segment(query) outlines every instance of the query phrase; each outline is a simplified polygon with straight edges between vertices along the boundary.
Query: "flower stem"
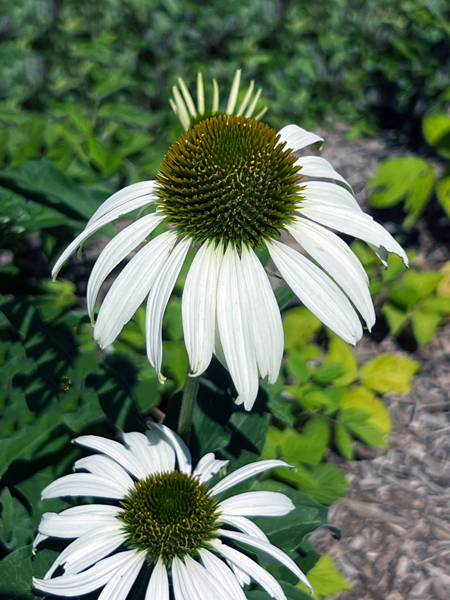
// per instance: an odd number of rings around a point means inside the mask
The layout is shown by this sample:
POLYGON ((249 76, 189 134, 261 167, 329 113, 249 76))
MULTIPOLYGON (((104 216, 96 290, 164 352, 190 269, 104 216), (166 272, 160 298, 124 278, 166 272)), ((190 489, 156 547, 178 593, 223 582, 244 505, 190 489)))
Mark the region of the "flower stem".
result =
POLYGON ((188 376, 184 388, 178 426, 178 434, 188 445, 190 437, 192 423, 193 413, 199 387, 200 377, 192 377, 188 376))

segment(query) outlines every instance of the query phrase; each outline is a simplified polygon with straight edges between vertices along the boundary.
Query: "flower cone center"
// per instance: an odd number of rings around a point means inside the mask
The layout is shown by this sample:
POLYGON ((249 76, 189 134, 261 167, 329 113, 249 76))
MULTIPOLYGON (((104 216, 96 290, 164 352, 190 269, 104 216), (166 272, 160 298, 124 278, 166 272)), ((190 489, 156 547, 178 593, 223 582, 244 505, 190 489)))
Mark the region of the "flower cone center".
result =
POLYGON ((213 241, 227 245, 231 243, 239 249, 244 244, 254 247, 264 246, 264 240, 279 237, 279 230, 293 219, 293 213, 300 200, 299 194, 300 168, 296 163, 297 159, 283 143, 279 144, 279 136, 274 129, 256 120, 232 115, 222 115, 203 120, 188 130, 170 149, 157 176, 159 201, 158 206, 172 225, 181 233, 191 236, 196 242, 213 241))
POLYGON ((208 541, 214 538, 217 527, 217 501, 211 496, 207 485, 199 483, 196 477, 178 472, 172 472, 153 475, 138 481, 122 503, 124 510, 120 517, 124 524, 124 528, 128 535, 128 546, 146 551, 149 562, 156 561, 160 556, 168 565, 175 556, 195 555, 199 548, 206 547, 208 541))

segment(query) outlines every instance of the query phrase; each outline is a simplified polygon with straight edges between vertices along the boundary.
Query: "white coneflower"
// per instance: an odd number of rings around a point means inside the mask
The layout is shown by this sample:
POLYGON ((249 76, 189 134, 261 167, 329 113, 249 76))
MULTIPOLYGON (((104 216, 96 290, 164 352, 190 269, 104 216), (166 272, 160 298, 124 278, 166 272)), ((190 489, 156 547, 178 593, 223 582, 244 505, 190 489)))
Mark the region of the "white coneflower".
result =
POLYGON ((286 515, 295 507, 285 494, 267 491, 246 492, 220 500, 221 494, 239 483, 268 469, 289 465, 279 460, 265 460, 244 466, 225 477, 211 488, 207 482, 229 462, 217 460, 212 453, 206 454, 192 471, 190 452, 181 439, 166 426, 156 425, 146 435, 139 433, 123 433, 124 444, 92 435, 79 437, 75 443, 102 453, 77 460, 75 469, 85 471, 61 477, 49 485, 42 493, 43 499, 65 496, 86 496, 106 499, 109 504, 89 504, 76 506, 59 513, 44 513, 34 545, 50 537, 74 539, 58 557, 42 580, 33 579, 35 588, 45 593, 68 597, 83 595, 104 587, 99 600, 125 600, 143 567, 151 573, 145 596, 146 600, 168 600, 170 580, 175 600, 245 600, 243 585, 253 580, 260 585, 276 600, 287 600, 277 580, 256 562, 228 543, 233 541, 257 550, 278 561, 309 586, 307 579, 292 559, 271 543, 260 528, 247 517, 274 517, 286 515), (64 574, 55 576, 56 571, 62 569, 64 574))
POLYGON ((369 329, 374 325, 375 315, 364 268, 349 247, 331 229, 362 239, 370 245, 385 263, 389 251, 398 254, 407 262, 405 252, 387 231, 361 210, 346 182, 325 159, 313 156, 298 158, 295 153, 307 146, 322 141, 320 137, 295 125, 288 125, 278 132, 252 117, 256 104, 251 85, 240 107, 235 112, 240 74, 238 70, 224 114, 218 112, 217 84, 211 113, 205 113, 203 85, 199 78, 197 107, 181 79, 181 93, 175 88, 172 104, 186 131, 168 151, 156 180, 133 184, 108 198, 95 213, 84 230, 63 253, 53 270, 54 277, 71 254, 93 233, 109 222, 131 211, 155 205, 157 211, 140 218, 117 235, 103 250, 94 267, 88 283, 87 302, 91 318, 100 286, 113 269, 163 221, 170 229, 146 243, 130 261, 114 282, 100 309, 93 334, 102 348, 110 345, 147 296, 146 338, 148 359, 161 377, 163 314, 189 248, 195 246, 198 250, 186 279, 182 301, 184 337, 193 377, 205 372, 214 352, 228 368, 238 393, 237 402, 250 409, 257 395, 259 377, 267 377, 271 384, 278 378, 284 343, 280 313, 267 275, 254 250, 266 247, 276 267, 298 298, 327 326, 348 342, 354 344, 363 335, 358 311, 369 329), (280 240, 281 230, 287 231, 308 252, 308 258, 280 240))

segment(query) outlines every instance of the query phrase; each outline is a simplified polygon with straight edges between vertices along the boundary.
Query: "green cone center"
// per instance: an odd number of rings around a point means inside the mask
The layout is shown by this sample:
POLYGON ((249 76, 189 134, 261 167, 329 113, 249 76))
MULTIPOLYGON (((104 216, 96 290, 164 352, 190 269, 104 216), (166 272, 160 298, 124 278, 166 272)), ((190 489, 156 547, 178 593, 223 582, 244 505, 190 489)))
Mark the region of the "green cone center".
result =
POLYGON ((124 510, 119 517, 123 522, 127 537, 127 546, 145 551, 149 562, 156 561, 160 556, 169 565, 175 556, 196 555, 199 548, 208 546, 208 541, 216 537, 217 523, 217 502, 211 494, 207 485, 199 483, 196 477, 178 472, 172 472, 152 475, 143 480, 139 480, 122 503, 124 510))
POLYGON ((228 115, 222 115, 203 120, 188 130, 170 149, 157 176, 158 206, 168 220, 180 233, 190 235, 196 242, 213 241, 217 243, 232 244, 239 249, 244 244, 254 247, 264 246, 264 240, 278 238, 280 229, 293 220, 293 212, 300 201, 300 169, 290 149, 283 143, 279 143, 279 136, 273 128, 253 119, 228 115))

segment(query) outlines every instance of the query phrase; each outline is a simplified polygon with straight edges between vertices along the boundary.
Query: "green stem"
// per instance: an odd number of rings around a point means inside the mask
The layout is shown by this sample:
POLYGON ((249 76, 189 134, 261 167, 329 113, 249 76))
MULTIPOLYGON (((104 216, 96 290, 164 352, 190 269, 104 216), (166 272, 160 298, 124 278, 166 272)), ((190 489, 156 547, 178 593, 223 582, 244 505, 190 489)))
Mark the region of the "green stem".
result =
POLYGON ((200 377, 192 377, 188 376, 184 388, 178 426, 178 433, 187 445, 190 438, 193 414, 196 399, 199 387, 200 377))

